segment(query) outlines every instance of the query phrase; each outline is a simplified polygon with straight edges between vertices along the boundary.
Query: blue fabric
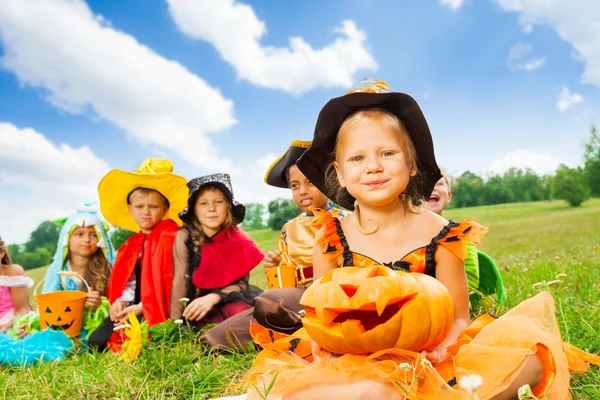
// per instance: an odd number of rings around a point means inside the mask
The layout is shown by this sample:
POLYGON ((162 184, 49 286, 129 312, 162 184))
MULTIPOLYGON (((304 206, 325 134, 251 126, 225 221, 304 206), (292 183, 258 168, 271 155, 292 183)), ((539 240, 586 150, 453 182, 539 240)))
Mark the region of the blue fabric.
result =
POLYGON ((5 364, 19 366, 26 366, 33 365, 39 362, 61 360, 74 348, 73 341, 62 331, 47 330, 37 332, 23 339, 15 340, 6 334, 0 333, 0 363, 5 364))

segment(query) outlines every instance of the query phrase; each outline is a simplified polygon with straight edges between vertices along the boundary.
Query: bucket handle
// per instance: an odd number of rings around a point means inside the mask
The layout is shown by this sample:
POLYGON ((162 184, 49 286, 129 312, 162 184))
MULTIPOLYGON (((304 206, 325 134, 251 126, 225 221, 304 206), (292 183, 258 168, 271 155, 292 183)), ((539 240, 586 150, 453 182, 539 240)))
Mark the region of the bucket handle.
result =
MULTIPOLYGON (((81 275, 76 272, 72 271, 62 271, 58 272, 52 273, 54 275, 59 274, 57 275, 66 276, 78 276, 82 281, 85 285, 89 293, 91 290, 91 288, 87 282, 81 275)), ((44 278, 40 280, 33 290, 33 294, 34 296, 38 294, 37 291, 42 282, 44 282, 48 274, 44 277, 44 278)))

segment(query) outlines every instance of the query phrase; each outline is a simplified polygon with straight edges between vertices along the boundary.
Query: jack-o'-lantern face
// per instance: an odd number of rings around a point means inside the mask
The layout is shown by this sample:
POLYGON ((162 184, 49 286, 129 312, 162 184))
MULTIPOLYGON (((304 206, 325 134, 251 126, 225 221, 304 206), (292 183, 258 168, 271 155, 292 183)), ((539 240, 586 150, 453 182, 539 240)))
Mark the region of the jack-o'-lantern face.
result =
POLYGON ((56 330, 68 330, 73 324, 75 320, 71 310, 70 306, 66 306, 63 310, 55 310, 54 313, 48 305, 44 313, 46 322, 49 328, 56 330))
POLYGON ((301 300, 306 312, 303 324, 310 337, 326 350, 336 353, 366 354, 386 349, 395 348, 414 351, 430 350, 436 347, 445 337, 451 328, 453 319, 453 304, 449 293, 440 282, 424 274, 395 271, 383 266, 374 266, 366 268, 346 267, 333 270, 317 281, 306 291, 301 300))
POLYGON ((42 330, 48 328, 56 330, 61 330, 71 337, 75 337, 80 334, 87 295, 85 292, 79 291, 61 290, 63 291, 50 292, 36 295, 40 319, 40 326, 42 330))

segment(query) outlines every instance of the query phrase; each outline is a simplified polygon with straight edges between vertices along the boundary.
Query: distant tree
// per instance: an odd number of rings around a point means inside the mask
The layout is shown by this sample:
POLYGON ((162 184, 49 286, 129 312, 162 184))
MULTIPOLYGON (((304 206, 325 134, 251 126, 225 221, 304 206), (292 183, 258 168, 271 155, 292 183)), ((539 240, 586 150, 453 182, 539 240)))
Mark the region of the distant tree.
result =
POLYGON ((268 210, 269 214, 268 225, 271 229, 276 230, 280 230, 287 221, 299 215, 301 211, 296 205, 293 200, 283 199, 282 198, 271 201, 268 205, 268 210))
POLYGON ((510 189, 506 184, 506 180, 501 176, 497 175, 493 175, 488 178, 484 185, 484 188, 481 194, 482 198, 481 204, 497 204, 513 202, 515 197, 510 189))
POLYGON ((242 226, 245 230, 255 230, 267 228, 264 222, 264 219, 266 210, 264 205, 260 203, 249 203, 245 205, 246 209, 245 219, 244 220, 242 226))
POLYGON ((580 206, 584 201, 590 197, 590 192, 586 182, 583 170, 580 168, 570 168, 562 164, 557 171, 554 180, 554 193, 556 198, 566 200, 572 207, 580 206))
POLYGON ((540 200, 553 200, 553 181, 554 177, 550 175, 544 175, 540 177, 538 183, 537 192, 541 196, 540 200))
POLYGON ((25 244, 25 252, 34 252, 38 248, 43 247, 49 250, 50 254, 54 254, 56 250, 61 227, 51 221, 44 221, 30 234, 30 238, 25 244))
POLYGON ((53 255, 47 248, 43 247, 38 247, 34 251, 30 252, 26 252, 20 253, 17 259, 12 261, 20 265, 25 269, 32 269, 37 268, 48 265, 51 263, 53 255))
POLYGON ((20 256, 23 252, 22 245, 16 244, 12 244, 7 246, 7 250, 12 262, 20 265, 18 261, 17 261, 20 257, 20 256))
POLYGON ((452 202, 454 203, 456 207, 466 207, 475 206, 483 204, 483 196, 484 184, 482 178, 468 170, 454 181, 454 185, 452 190, 453 196, 452 202))
POLYGON ((592 124, 590 141, 585 145, 584 154, 584 167, 585 177, 592 196, 600 196, 600 136, 597 134, 596 127, 592 124))
POLYGON ((119 228, 115 228, 110 232, 109 236, 115 250, 118 250, 126 240, 130 238, 135 233, 130 231, 119 228))

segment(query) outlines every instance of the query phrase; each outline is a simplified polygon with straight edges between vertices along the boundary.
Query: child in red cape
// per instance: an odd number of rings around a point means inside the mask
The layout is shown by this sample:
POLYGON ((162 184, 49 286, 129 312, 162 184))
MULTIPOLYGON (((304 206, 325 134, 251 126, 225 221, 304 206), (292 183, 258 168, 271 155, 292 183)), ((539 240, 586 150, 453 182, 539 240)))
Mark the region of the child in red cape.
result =
POLYGON ((181 223, 177 213, 185 207, 188 192, 185 178, 174 174, 172 161, 162 159, 150 158, 145 160, 135 173, 119 170, 110 171, 101 181, 98 188, 102 215, 112 224, 120 228, 138 233, 130 237, 119 249, 107 287, 107 296, 111 304, 110 315, 89 339, 89 347, 101 350, 105 349, 115 326, 120 325, 131 311, 143 318, 149 326, 163 322, 168 318, 170 310, 170 298, 173 273, 172 249, 175 236, 181 223))
POLYGON ((250 271, 262 261, 264 255, 258 247, 237 225, 243 221, 246 207, 235 200, 229 174, 218 173, 193 179, 188 183, 189 191, 188 205, 180 215, 185 225, 177 234, 173 250, 174 270, 170 317, 175 320, 185 318, 198 329, 210 323, 219 323, 251 307, 254 298, 259 292, 249 285, 250 271))

